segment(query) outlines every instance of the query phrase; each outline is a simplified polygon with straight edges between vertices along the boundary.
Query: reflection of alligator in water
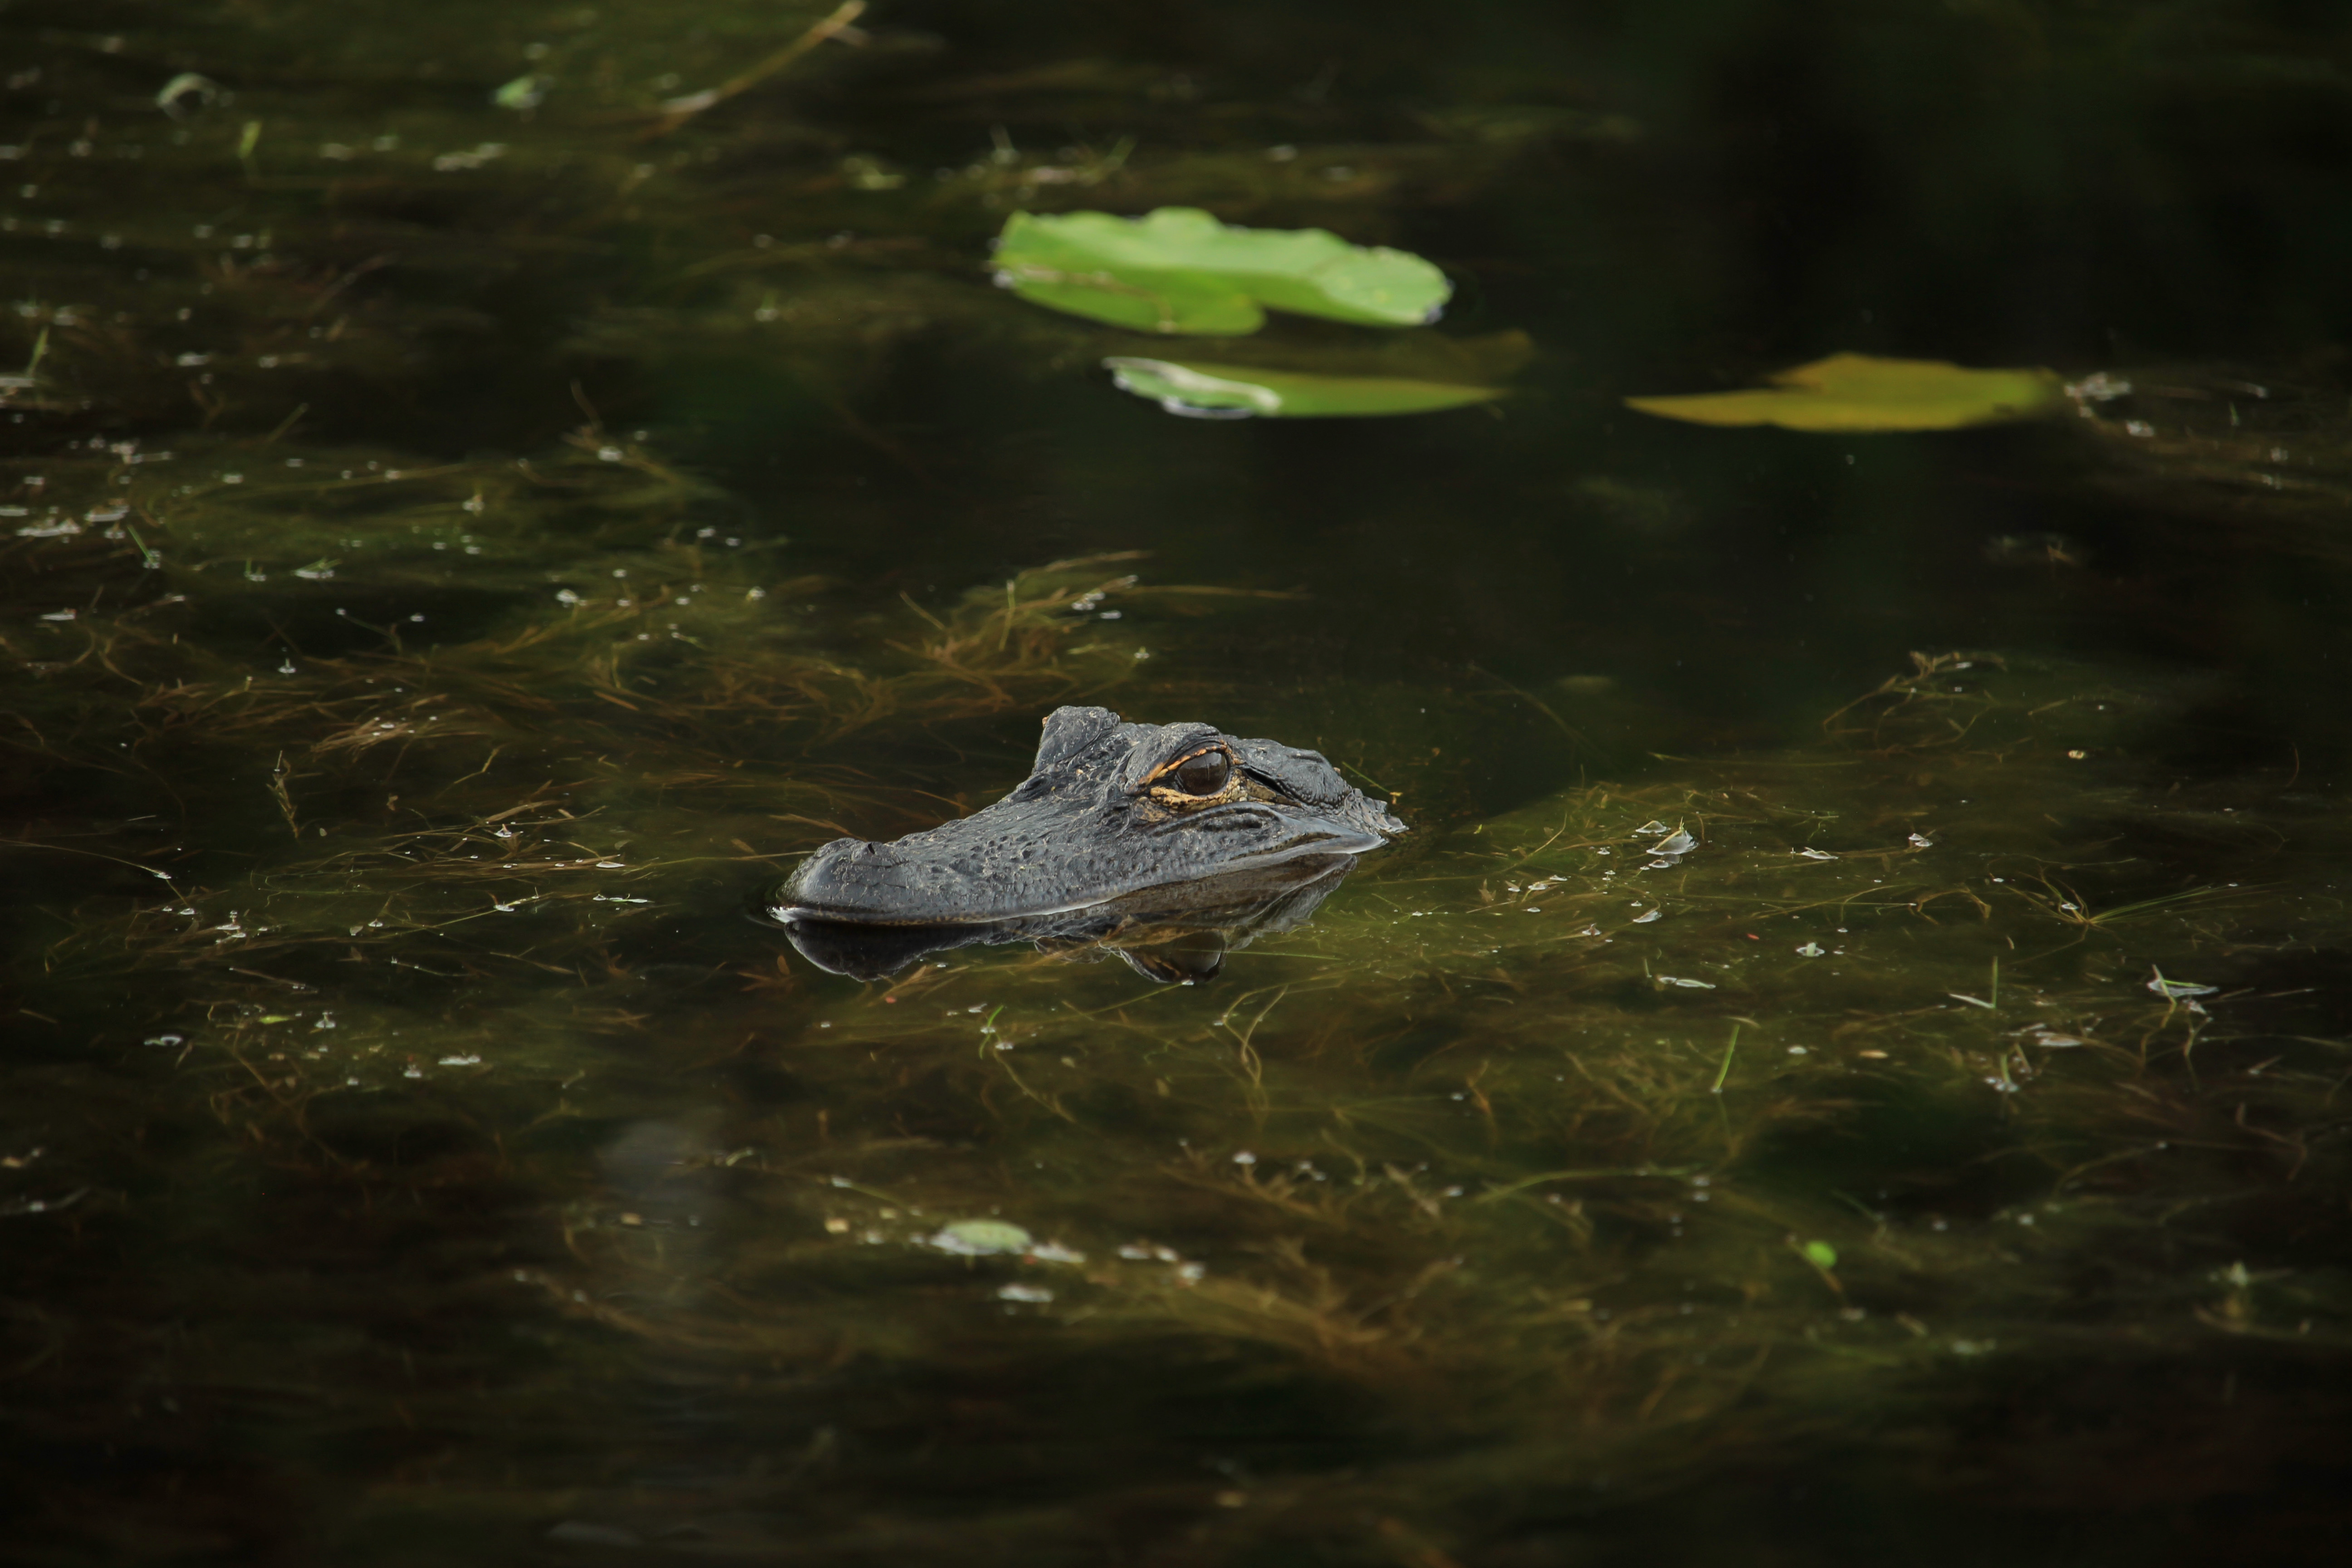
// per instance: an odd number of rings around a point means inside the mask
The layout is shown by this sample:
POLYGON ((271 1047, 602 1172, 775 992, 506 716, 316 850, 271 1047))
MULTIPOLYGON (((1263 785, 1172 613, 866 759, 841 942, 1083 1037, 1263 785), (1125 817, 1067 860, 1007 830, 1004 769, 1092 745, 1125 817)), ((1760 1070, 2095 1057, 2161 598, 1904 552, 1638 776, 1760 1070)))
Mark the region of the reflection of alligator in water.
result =
MULTIPOLYGON (((1290 928, 1309 914, 1360 855, 1405 829, 1391 813, 1346 784, 1319 753, 1226 736, 1206 724, 1132 725, 1105 709, 1065 707, 1048 717, 1032 775, 1009 795, 972 816, 886 845, 842 838, 819 849, 775 894, 767 913, 792 927, 796 946, 822 966, 872 978, 944 947, 1025 939, 1055 948, 1108 942, 1127 952, 1146 930, 1173 931, 1213 961, 1206 932, 1290 928)), ((1170 979, 1193 973, 1166 954, 1137 967, 1170 979)))
POLYGON ((1279 935, 1304 923, 1354 868, 1351 854, 1306 855, 1278 865, 1131 892, 1081 910, 982 922, 882 923, 795 918, 787 928, 794 947, 817 966, 863 980, 883 979, 921 957, 961 947, 1033 942, 1040 952, 1087 957, 1112 951, 1143 976, 1167 984, 1213 979, 1227 954, 1262 935, 1279 935))

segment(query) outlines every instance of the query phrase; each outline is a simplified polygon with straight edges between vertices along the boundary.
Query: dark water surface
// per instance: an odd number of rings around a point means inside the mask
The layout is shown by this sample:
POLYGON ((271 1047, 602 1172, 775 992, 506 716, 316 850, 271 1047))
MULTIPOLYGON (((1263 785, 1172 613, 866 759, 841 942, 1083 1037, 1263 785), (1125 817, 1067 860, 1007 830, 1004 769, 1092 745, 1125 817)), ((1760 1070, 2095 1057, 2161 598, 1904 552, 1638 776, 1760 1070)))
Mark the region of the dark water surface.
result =
MULTIPOLYGON (((2339 5, 2263 3, 892 4, 762 75, 828 8, 797 0, 18 0, 0 7, 0 564, 7 1016, 0 1085, 0 1559, 30 1563, 1551 1563, 2330 1562, 2352 1542, 2352 826, 2345 813, 2352 517, 2352 26, 2339 5), (1202 984, 1163 985, 1097 949, 962 948, 872 984, 814 970, 744 910, 820 842, 899 835, 985 803, 1024 775, 1042 714, 1068 700, 1318 747, 1412 823, 1299 924, 1268 923, 1202 984), (1097 361, 1140 343, 993 289, 987 244, 1009 212, 1181 205, 1419 251, 1455 281, 1446 319, 1397 352, 1520 367, 1498 406, 1393 421, 1186 421, 1112 389, 1097 361), (1950 435, 1841 437, 1680 426, 1625 411, 1624 395, 1730 386, 1840 350, 2109 376, 2053 420, 1950 435)), ((1361 353, 1361 333, 1282 321, 1256 342, 1271 355, 1361 353)))

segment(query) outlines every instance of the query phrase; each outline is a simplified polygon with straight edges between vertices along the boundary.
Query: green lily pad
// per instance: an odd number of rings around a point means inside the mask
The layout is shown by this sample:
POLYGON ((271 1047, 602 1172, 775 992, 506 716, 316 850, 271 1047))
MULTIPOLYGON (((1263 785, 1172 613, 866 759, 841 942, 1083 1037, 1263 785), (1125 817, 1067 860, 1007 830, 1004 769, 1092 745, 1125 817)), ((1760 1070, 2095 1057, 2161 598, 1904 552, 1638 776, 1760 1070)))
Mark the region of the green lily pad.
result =
POLYGON ((1254 367, 1117 356, 1103 360, 1118 388, 1159 402, 1168 412, 1186 416, 1213 418, 1390 416, 1435 411, 1488 401, 1503 395, 1503 389, 1390 377, 1352 376, 1266 370, 1254 367))
POLYGON ((1407 327, 1433 321, 1451 292, 1442 270, 1419 257, 1390 248, 1357 247, 1322 229, 1275 230, 1228 226, 1201 209, 1166 206, 1136 220, 1094 211, 1051 216, 1015 214, 1005 224, 995 256, 996 280, 1025 299, 1055 310, 1137 330, 1166 333, 1240 335, 1257 331, 1269 309, 1371 326, 1407 327))
POLYGON ((1799 431, 1847 433, 1940 430, 2032 417, 2062 401, 2061 378, 2046 369, 1971 369, 1943 362, 1897 360, 1843 353, 1774 374, 1768 388, 1732 393, 1626 398, 1627 406, 1660 416, 1714 426, 1773 425, 1799 431))

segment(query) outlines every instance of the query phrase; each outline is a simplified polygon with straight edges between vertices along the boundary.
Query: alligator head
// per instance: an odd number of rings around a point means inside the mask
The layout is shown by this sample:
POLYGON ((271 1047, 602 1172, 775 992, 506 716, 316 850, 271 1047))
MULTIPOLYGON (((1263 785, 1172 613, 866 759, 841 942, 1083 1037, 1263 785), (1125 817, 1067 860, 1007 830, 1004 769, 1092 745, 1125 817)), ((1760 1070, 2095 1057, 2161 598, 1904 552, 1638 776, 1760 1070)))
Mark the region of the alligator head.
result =
POLYGON ((1387 809, 1348 784, 1321 755, 1266 741, 1233 738, 1206 724, 1136 725, 1100 707, 1063 707, 1047 717, 1032 775, 1004 798, 967 817, 886 844, 841 838, 817 850, 769 901, 768 916, 782 921, 940 927, 1027 921, 1085 910, 1167 885, 1261 871, 1312 857, 1353 857, 1406 830, 1387 809))

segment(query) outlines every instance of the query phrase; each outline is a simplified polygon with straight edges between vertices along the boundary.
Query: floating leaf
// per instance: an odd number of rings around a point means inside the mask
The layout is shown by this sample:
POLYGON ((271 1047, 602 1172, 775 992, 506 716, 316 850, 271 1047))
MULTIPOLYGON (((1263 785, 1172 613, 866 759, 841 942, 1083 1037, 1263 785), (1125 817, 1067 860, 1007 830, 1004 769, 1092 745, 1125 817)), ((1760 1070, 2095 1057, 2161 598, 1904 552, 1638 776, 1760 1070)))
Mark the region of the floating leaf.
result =
POLYGON ((1201 209, 1166 206, 1136 220, 1092 211, 1056 216, 1013 215, 1001 235, 995 258, 996 281, 1034 303, 1114 324, 1154 332, 1237 335, 1257 331, 1268 309, 1382 327, 1415 326, 1433 321, 1451 292, 1443 272, 1424 259, 1398 250, 1354 246, 1324 230, 1274 230, 1228 226, 1201 209))
POLYGON ((943 1251, 971 1256, 1022 1253, 1031 1246, 1032 1237, 1023 1227, 1007 1222, 990 1220, 967 1220, 950 1223, 929 1239, 931 1245, 943 1251))
POLYGON ((1103 361, 1118 388, 1159 402, 1169 412, 1181 416, 1211 418, 1387 416, 1433 411, 1484 402, 1503 395, 1502 389, 1392 377, 1351 376, 1267 370, 1246 366, 1115 356, 1103 361))
POLYGON ((501 85, 492 95, 492 104, 502 109, 523 110, 535 108, 543 101, 552 83, 552 79, 538 73, 530 73, 501 85))
POLYGON ((1721 394, 1627 398, 1627 406, 1660 416, 1714 426, 1774 425, 1795 430, 1819 432, 1874 432, 1941 430, 2030 417, 2062 400, 2061 380, 2053 373, 2042 369, 1974 370, 1943 362, 1894 360, 1844 353, 1772 375, 1769 388, 1721 394))

